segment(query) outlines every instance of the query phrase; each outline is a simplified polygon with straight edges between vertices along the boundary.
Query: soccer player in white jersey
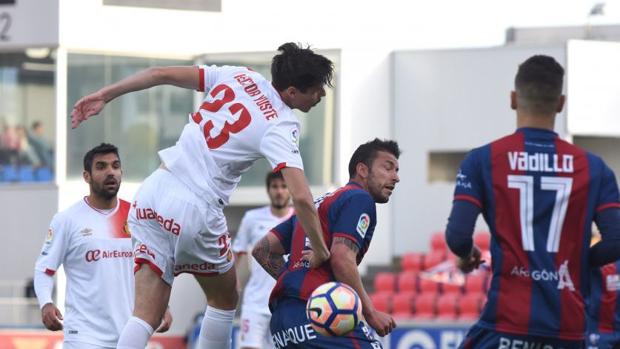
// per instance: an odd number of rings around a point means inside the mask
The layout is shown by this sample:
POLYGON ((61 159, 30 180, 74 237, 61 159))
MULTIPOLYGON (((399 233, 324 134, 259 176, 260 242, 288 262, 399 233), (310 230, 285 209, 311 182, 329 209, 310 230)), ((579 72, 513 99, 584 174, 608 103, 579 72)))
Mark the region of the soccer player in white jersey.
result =
MULTIPOLYGON (((113 145, 104 143, 87 152, 84 158, 84 180, 89 184, 90 193, 69 208, 56 214, 53 218, 40 255, 36 262, 34 276, 35 291, 42 310, 42 321, 49 330, 56 331, 64 329, 63 349, 88 349, 115 348, 121 331, 129 318, 133 307, 134 288, 132 244, 127 226, 127 216, 130 209, 130 203, 117 198, 122 172, 117 148, 113 145), (52 300, 53 276, 62 263, 67 277, 65 305, 67 312, 63 324, 63 316, 52 300)), ((172 321, 168 312, 160 330, 167 330, 172 321)))
POLYGON ((244 172, 259 158, 266 158, 275 171, 281 171, 289 189, 296 212, 309 238, 315 254, 305 255, 310 264, 316 267, 329 258, 329 251, 324 242, 318 216, 305 176, 297 142, 299 138, 299 122, 292 110, 297 109, 307 113, 325 94, 324 85, 330 85, 334 67, 331 61, 307 48, 288 42, 279 48, 280 53, 274 56, 271 68, 272 82, 246 67, 214 66, 151 68, 117 82, 81 99, 75 104, 72 114, 72 126, 76 127, 83 121, 100 112, 107 102, 126 93, 165 84, 208 92, 199 110, 191 115, 176 145, 158 152, 163 165, 144 181, 134 200, 128 220, 134 244, 136 294, 134 311, 119 340, 118 348, 143 348, 165 310, 170 294, 174 276, 183 273, 192 273, 205 293, 207 305, 198 343, 199 348, 230 348, 232 323, 238 300, 235 271, 229 236, 223 209, 244 172))
MULTIPOLYGON (((293 209, 289 206, 290 196, 286 183, 280 172, 269 172, 266 178, 266 187, 270 202, 270 205, 247 211, 243 218, 236 237, 233 243, 233 251, 236 255, 235 263, 239 272, 244 268, 239 265, 248 262, 245 258, 246 254, 252 251, 253 246, 269 231, 292 215, 293 209)), ((239 273, 239 279, 244 291, 241 310, 241 336, 240 343, 241 349, 262 348, 273 348, 269 325, 271 317, 268 302, 271 291, 275 285, 275 280, 250 256, 251 263, 250 276, 246 286, 241 280, 246 279, 239 273)))

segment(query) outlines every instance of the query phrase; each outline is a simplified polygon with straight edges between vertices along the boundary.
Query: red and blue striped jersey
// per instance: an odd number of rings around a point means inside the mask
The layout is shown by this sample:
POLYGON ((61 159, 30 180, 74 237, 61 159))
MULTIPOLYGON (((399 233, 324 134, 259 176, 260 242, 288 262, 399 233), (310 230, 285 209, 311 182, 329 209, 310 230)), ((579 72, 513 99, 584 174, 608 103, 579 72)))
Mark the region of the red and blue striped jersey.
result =
POLYGON ((588 304, 588 328, 590 332, 611 334, 620 332, 620 261, 616 261, 599 268, 593 269, 591 283, 591 289, 590 300, 588 304))
MULTIPOLYGON (((353 241, 358 247, 357 263, 359 264, 367 251, 372 238, 376 223, 376 207, 374 201, 368 192, 355 182, 349 182, 346 186, 342 187, 315 200, 325 242, 329 248, 334 237, 342 237, 353 241)), ((314 289, 324 283, 335 280, 329 262, 323 264, 317 268, 310 269, 308 263, 301 259, 303 250, 310 249, 310 245, 302 226, 295 215, 270 231, 277 236, 289 257, 282 272, 279 276, 270 298, 270 306, 279 299, 288 297, 307 300, 314 289)))
POLYGON ((479 326, 502 332, 525 335, 552 337, 568 340, 581 340, 585 332, 585 300, 589 293, 590 269, 588 265, 588 256, 592 222, 596 220, 596 213, 606 209, 620 207, 618 190, 614 174, 600 158, 560 139, 556 133, 545 129, 521 128, 513 134, 471 151, 464 160, 458 173, 454 199, 468 201, 480 207, 491 232, 492 278, 487 301, 479 322, 479 326))

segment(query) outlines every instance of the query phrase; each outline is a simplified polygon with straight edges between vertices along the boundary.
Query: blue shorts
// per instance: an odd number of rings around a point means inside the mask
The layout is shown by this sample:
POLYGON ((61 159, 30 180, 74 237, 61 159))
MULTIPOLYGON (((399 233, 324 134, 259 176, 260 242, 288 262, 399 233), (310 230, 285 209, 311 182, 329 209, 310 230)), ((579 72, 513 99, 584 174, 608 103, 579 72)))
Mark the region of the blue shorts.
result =
POLYGON ((381 343, 376 339, 362 321, 351 333, 344 336, 336 337, 330 337, 321 335, 313 330, 307 317, 305 312, 306 302, 298 299, 287 298, 279 301, 273 310, 270 325, 272 337, 276 349, 291 348, 311 348, 315 349, 324 348, 377 349, 382 349, 381 343))
POLYGON ((620 349, 620 333, 607 333, 589 332, 586 337, 586 349, 620 349))
POLYGON ((562 340, 550 337, 517 335, 493 331, 479 326, 475 324, 469 331, 458 349, 502 349, 525 348, 548 349, 582 349, 584 345, 583 341, 576 341, 562 340))

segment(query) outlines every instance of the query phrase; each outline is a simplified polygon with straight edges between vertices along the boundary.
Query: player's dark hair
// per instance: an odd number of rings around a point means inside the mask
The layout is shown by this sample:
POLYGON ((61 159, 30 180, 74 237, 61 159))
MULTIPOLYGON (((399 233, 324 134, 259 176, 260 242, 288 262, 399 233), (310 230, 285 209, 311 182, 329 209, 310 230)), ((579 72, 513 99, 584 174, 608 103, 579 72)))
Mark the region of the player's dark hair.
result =
POLYGON ((268 189, 273 181, 277 179, 283 180, 284 182, 284 178, 280 170, 276 172, 269 172, 266 176, 265 182, 266 184, 266 188, 268 189))
POLYGON ((375 137, 375 139, 359 146, 353 154, 350 160, 348 168, 350 178, 354 177, 356 173, 356 165, 361 162, 370 168, 376 156, 378 151, 384 151, 392 154, 398 159, 401 153, 400 149, 397 142, 392 140, 381 140, 375 137))
POLYGON ((535 55, 520 64, 515 79, 515 89, 518 97, 521 102, 527 104, 524 106, 534 112, 543 113, 551 113, 555 111, 559 99, 562 94, 564 70, 562 66, 552 57, 543 55, 535 55))
POLYGON ((272 83, 276 90, 281 91, 291 86, 295 87, 302 92, 306 92, 307 89, 314 86, 332 86, 333 68, 333 63, 327 58, 321 55, 314 53, 309 47, 304 48, 294 43, 289 42, 282 45, 278 48, 279 53, 273 57, 271 67, 272 83))
POLYGON ((84 170, 88 172, 88 173, 92 173, 93 160, 96 155, 113 153, 120 159, 117 147, 111 144, 107 143, 101 143, 101 144, 93 148, 86 153, 83 160, 84 170))

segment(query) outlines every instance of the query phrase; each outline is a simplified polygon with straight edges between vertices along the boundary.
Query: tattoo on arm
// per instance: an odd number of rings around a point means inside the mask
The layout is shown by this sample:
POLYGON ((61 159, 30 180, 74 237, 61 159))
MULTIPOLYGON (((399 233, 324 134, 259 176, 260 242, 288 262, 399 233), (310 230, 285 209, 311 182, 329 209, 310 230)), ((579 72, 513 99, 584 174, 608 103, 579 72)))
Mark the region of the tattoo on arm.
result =
POLYGON ((262 266, 265 271, 275 279, 277 279, 285 263, 283 256, 272 252, 270 244, 266 237, 261 239, 254 248, 252 254, 258 263, 262 266))
POLYGON ((355 255, 357 255, 359 251, 359 248, 356 243, 349 239, 341 237, 335 237, 332 242, 332 244, 343 244, 347 247, 354 252, 355 255))

